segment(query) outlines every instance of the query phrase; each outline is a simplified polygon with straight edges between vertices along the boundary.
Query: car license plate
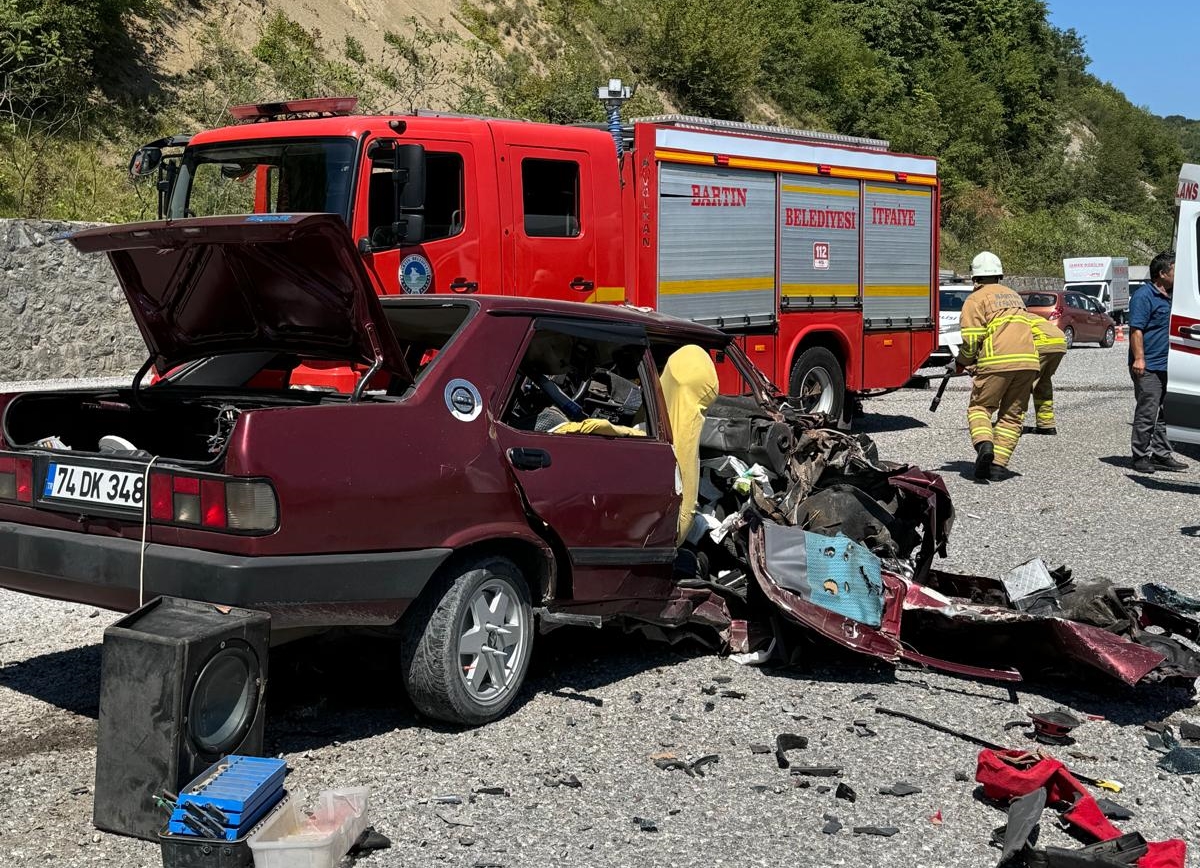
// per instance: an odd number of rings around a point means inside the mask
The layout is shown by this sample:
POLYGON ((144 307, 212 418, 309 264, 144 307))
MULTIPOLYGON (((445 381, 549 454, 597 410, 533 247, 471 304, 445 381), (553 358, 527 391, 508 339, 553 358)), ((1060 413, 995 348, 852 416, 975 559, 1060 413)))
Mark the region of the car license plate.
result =
POLYGON ((51 462, 48 469, 42 498, 79 502, 84 502, 119 508, 138 510, 142 509, 144 481, 143 473, 51 462))

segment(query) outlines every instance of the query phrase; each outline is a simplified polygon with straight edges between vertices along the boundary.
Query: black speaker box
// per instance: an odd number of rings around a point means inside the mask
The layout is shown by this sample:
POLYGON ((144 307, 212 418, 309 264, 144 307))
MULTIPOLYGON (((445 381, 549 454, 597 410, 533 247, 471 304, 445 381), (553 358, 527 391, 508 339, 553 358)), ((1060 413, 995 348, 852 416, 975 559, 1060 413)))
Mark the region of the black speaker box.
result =
POLYGON ((262 748, 270 620, 266 613, 160 596, 106 629, 103 642, 93 822, 99 829, 156 841, 169 816, 153 799, 164 790, 174 793, 218 759, 227 754, 260 755, 262 748))

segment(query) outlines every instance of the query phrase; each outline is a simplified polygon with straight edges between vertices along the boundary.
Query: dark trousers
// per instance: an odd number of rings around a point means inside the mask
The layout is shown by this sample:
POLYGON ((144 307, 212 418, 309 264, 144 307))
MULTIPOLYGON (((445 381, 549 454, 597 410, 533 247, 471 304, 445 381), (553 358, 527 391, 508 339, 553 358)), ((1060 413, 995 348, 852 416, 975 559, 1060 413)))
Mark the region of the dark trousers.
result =
POLYGON ((1135 459, 1143 457, 1169 457, 1172 453, 1172 446, 1167 438, 1162 408, 1166 390, 1167 373, 1163 371, 1147 371, 1140 377, 1132 374, 1136 404, 1132 429, 1131 446, 1132 454, 1135 459))

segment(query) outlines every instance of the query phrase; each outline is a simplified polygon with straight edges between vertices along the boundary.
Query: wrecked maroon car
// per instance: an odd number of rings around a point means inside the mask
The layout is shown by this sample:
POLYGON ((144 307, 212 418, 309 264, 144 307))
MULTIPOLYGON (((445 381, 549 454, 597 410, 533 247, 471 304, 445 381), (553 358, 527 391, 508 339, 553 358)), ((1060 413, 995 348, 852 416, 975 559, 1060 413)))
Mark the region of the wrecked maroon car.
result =
POLYGON ((630 308, 482 296, 377 297, 345 226, 333 215, 249 215, 86 230, 70 239, 79 250, 108 252, 151 356, 129 388, 4 395, 0 474, 0 587, 126 611, 162 594, 268 611, 276 638, 323 627, 400 625, 406 685, 417 707, 431 716, 474 724, 499 716, 515 696, 528 665, 535 623, 599 623, 609 614, 657 620, 674 595, 673 568, 680 497, 668 415, 658 375, 671 353, 688 343, 734 357, 756 401, 765 401, 768 385, 726 336, 709 328, 630 308), (349 395, 292 382, 293 371, 319 364, 356 365, 361 377, 349 395), (547 429, 584 418, 609 423, 594 433, 553 433, 547 429), (143 386, 151 367, 160 379, 143 386))

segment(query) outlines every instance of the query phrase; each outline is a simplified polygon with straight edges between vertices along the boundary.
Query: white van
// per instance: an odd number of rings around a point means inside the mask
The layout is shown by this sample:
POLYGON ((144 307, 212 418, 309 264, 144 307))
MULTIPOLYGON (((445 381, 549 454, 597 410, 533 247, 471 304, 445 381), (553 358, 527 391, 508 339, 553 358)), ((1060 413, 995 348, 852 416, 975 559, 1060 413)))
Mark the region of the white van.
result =
POLYGON ((1167 392, 1164 410, 1169 439, 1200 444, 1200 279, 1200 165, 1185 163, 1181 169, 1176 199, 1179 210, 1176 232, 1176 263, 1169 336, 1167 392))

